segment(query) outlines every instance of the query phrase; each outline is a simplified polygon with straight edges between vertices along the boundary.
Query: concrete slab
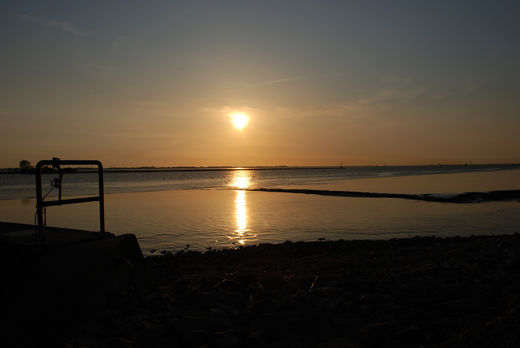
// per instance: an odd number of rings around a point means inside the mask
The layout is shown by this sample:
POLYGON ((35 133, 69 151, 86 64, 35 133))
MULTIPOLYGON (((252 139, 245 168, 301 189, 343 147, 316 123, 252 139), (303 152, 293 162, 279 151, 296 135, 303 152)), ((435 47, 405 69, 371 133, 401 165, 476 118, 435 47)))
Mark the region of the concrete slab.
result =
MULTIPOLYGON (((110 233, 103 233, 73 229, 50 227, 46 227, 44 233, 45 240, 43 244, 47 247, 59 247, 81 242, 100 239, 112 238, 115 236, 110 233)), ((25 224, 12 223, 4 222, 0 222, 0 243, 16 244, 37 246, 41 244, 37 237, 36 226, 25 224)))
POLYGON ((136 236, 129 234, 117 236, 112 234, 59 228, 46 228, 47 241, 42 244, 36 238, 31 225, 0 223, 0 265, 2 284, 0 288, 1 326, 9 329, 16 341, 28 339, 24 333, 39 330, 44 326, 46 335, 52 335, 53 330, 76 327, 95 318, 96 314, 103 310, 119 292, 134 292, 136 297, 143 296, 148 284, 147 273, 144 267, 143 257, 136 236))

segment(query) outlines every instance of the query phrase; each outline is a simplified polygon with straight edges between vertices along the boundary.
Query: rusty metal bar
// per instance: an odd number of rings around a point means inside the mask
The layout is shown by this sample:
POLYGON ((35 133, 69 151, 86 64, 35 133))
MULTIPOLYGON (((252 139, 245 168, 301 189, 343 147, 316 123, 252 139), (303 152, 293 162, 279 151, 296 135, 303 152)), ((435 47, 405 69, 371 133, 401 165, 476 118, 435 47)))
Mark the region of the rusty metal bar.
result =
POLYGON ((68 204, 83 203, 96 201, 100 201, 100 198, 97 196, 93 196, 91 197, 75 198, 58 200, 52 201, 44 201, 43 204, 44 207, 51 206, 56 206, 68 204))
POLYGON ((104 192, 103 169, 102 163, 97 160, 61 160, 58 158, 54 158, 51 160, 42 160, 38 162, 35 169, 36 185, 37 212, 38 230, 38 238, 42 243, 45 239, 44 230, 44 207, 51 206, 55 206, 67 204, 72 204, 99 201, 100 228, 100 232, 105 232, 104 201, 104 192), (59 200, 49 201, 44 201, 42 193, 42 182, 41 178, 42 174, 42 166, 49 165, 59 170, 61 165, 97 165, 98 171, 99 195, 86 197, 66 199, 61 199, 61 194, 59 200))

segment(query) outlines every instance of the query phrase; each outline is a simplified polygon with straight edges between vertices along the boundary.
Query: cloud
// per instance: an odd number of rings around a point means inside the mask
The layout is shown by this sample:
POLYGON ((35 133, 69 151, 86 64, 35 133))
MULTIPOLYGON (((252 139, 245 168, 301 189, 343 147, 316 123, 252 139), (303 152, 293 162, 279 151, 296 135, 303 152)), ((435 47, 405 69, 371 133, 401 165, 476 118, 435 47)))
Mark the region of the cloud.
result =
MULTIPOLYGON (((402 76, 385 76, 375 83, 373 87, 361 94, 355 95, 344 94, 342 98, 317 102, 311 98, 297 102, 278 103, 274 105, 269 103, 257 104, 257 108, 252 108, 245 105, 223 105, 204 108, 203 111, 212 113, 227 114, 236 110, 268 117, 292 117, 303 118, 324 117, 347 119, 352 122, 367 122, 371 119, 380 122, 381 118, 396 118, 400 111, 410 108, 422 99, 430 98, 431 92, 429 88, 410 77, 402 76)), ((304 79, 301 75, 260 82, 247 87, 262 86, 304 79)))
POLYGON ((426 92, 426 88, 418 87, 416 88, 394 88, 384 89, 378 92, 377 94, 358 100, 358 103, 363 104, 375 104, 387 102, 394 102, 398 101, 401 102, 405 102, 410 101, 422 95, 426 92))
POLYGON ((69 33, 74 35, 83 36, 87 36, 91 34, 90 32, 83 31, 79 29, 71 23, 66 21, 58 21, 44 17, 32 15, 33 14, 23 14, 18 17, 23 21, 29 23, 34 23, 42 26, 59 30, 63 32, 69 33))
POLYGON ((299 80, 303 79, 303 77, 299 76, 295 76, 291 77, 286 77, 278 79, 264 81, 257 83, 248 85, 248 87, 258 87, 263 86, 276 84, 299 80))
POLYGON ((262 81, 255 83, 245 84, 241 86, 238 88, 231 89, 231 91, 238 92, 236 91, 241 91, 247 89, 261 87, 279 84, 288 82, 293 81, 301 80, 305 78, 301 76, 289 76, 287 77, 283 77, 278 79, 274 79, 262 81))
POLYGON ((201 111, 210 113, 219 114, 224 114, 226 115, 233 112, 244 112, 249 114, 253 113, 257 113, 262 110, 255 108, 241 105, 237 106, 224 105, 226 106, 221 106, 207 107, 202 109, 201 111))
POLYGON ((426 87, 419 85, 410 77, 396 76, 384 76, 378 84, 377 90, 374 94, 358 100, 358 103, 367 105, 368 104, 377 104, 391 102, 409 102, 425 94, 428 90, 426 87))

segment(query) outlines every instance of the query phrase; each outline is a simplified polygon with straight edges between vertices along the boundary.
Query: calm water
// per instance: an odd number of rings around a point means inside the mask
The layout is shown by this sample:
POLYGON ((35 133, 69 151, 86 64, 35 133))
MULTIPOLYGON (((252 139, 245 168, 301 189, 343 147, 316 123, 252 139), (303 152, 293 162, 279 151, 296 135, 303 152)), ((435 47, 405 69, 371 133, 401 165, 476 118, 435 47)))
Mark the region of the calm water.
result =
MULTIPOLYGON (((106 171, 104 176, 105 182, 105 194, 117 193, 154 191, 175 190, 210 189, 227 189, 233 185, 253 187, 338 187, 349 189, 352 179, 415 177, 437 174, 474 173, 490 172, 512 168, 508 166, 493 166, 440 166, 394 167, 390 166, 378 167, 315 168, 263 170, 201 170, 179 171, 131 172, 116 172, 106 171)), ((21 199, 35 197, 35 180, 33 175, 3 174, 0 178, 0 199, 21 199)), ((63 181, 63 194, 73 196, 97 193, 97 175, 93 173, 74 173, 65 175, 63 181)), ((50 188, 50 183, 55 175, 48 174, 43 176, 42 182, 44 190, 50 188)), ((443 183, 439 190, 450 189, 443 183)))
MULTIPOLYGON (((151 173, 106 173, 106 229, 117 234, 135 232, 145 253, 153 249, 180 250, 189 244, 191 249, 201 250, 271 242, 326 239, 374 239, 431 235, 439 236, 514 233, 520 232, 520 204, 516 202, 491 202, 475 204, 452 204, 412 201, 396 199, 333 197, 284 193, 250 192, 241 189, 255 187, 297 187, 375 192, 414 193, 458 193, 472 191, 519 189, 520 170, 499 170, 502 168, 480 168, 467 171, 457 167, 444 170, 434 167, 360 168, 296 170, 245 170, 151 173)), ((0 220, 33 224, 35 209, 33 175, 0 175, 0 220)), ((94 230, 98 229, 97 203, 88 203, 47 208, 47 225, 94 230)), ((95 194, 97 182, 92 174, 71 174, 64 177, 64 194, 68 196, 95 194)), ((52 175, 44 177, 43 183, 52 181, 52 175)))

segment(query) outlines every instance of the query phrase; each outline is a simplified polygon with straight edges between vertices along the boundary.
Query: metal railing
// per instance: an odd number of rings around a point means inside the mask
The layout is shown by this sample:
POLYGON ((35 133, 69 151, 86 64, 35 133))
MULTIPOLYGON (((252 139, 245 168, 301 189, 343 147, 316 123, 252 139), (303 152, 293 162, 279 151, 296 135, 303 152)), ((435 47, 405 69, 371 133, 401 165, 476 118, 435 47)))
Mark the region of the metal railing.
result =
POLYGON ((61 160, 58 158, 54 158, 51 160, 42 160, 38 162, 35 168, 36 185, 37 211, 38 229, 37 231, 39 240, 43 242, 45 239, 44 231, 45 227, 44 218, 44 209, 49 206, 58 206, 68 204, 82 203, 99 201, 100 232, 105 232, 104 209, 104 194, 103 171, 103 167, 101 162, 97 160, 61 160), (63 173, 60 165, 96 165, 98 169, 99 192, 98 196, 92 196, 76 198, 62 199, 61 196, 61 177, 63 173), (42 192, 42 168, 45 166, 51 166, 60 174, 59 185, 59 200, 45 201, 42 192))

